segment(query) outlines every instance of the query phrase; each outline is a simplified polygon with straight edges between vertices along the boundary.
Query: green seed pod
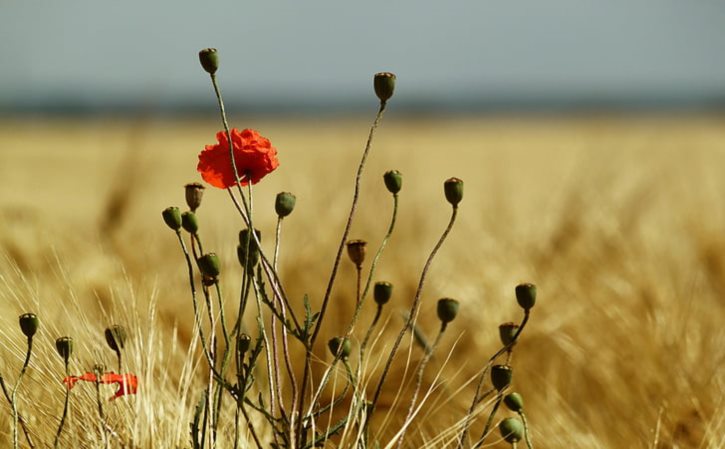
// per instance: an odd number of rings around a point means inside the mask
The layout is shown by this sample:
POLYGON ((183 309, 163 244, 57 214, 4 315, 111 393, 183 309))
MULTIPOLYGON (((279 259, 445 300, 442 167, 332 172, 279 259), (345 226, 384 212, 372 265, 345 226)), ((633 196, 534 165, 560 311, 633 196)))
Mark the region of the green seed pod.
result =
POLYGON ((105 330, 105 338, 108 345, 113 351, 118 352, 125 347, 125 343, 127 339, 127 334, 126 330, 123 326, 119 325, 113 325, 105 330))
POLYGON ((384 103, 393 96, 394 91, 395 87, 396 77, 393 73, 387 72, 382 72, 374 74, 374 89, 377 96, 380 99, 381 103, 384 103))
POLYGON ((517 413, 523 411, 524 404, 522 396, 516 392, 512 392, 504 397, 504 402, 507 407, 512 411, 517 413))
MULTIPOLYGON (((100 363, 97 363, 93 365, 92 371, 98 375, 102 374, 106 372, 106 367, 104 364, 100 363)), ((99 381, 98 379, 97 382, 99 381)))
POLYGON ((338 337, 334 337, 328 341, 328 346, 333 356, 337 356, 340 351, 341 351, 340 355, 343 360, 347 360, 351 352, 351 344, 349 339, 338 337))
POLYGON ((402 186, 402 174, 397 170, 392 170, 386 172, 383 177, 385 185, 389 192, 393 194, 397 194, 401 190, 402 186))
POLYGON ((199 269, 204 276, 211 278, 215 278, 219 276, 220 272, 220 261, 218 256, 214 253, 209 253, 204 255, 203 255, 197 260, 197 264, 199 269))
POLYGON ((363 240, 350 240, 346 243, 348 255, 351 260, 356 266, 357 268, 361 267, 364 261, 365 257, 365 250, 367 242, 363 240))
POLYGON ((279 218, 283 218, 291 214, 294 209, 296 202, 296 196, 289 192, 281 192, 277 194, 275 201, 275 210, 279 218))
POLYGON ((218 51, 214 48, 207 48, 199 51, 199 57, 201 65, 206 72, 210 74, 215 74, 218 69, 219 64, 218 51))
POLYGON ((19 323, 21 330, 26 337, 30 339, 34 336, 37 331, 39 327, 39 320, 34 313, 25 313, 19 317, 19 323))
POLYGON ((73 350, 73 341, 71 337, 63 337, 56 339, 56 346, 57 352, 62 359, 67 363, 72 354, 73 350))
POLYGON ((449 298, 443 298, 438 300, 437 307, 437 314, 442 323, 446 324, 454 320, 458 312, 459 307, 459 303, 457 300, 449 298))
POLYGON ((500 422, 499 426, 499 430, 502 436, 508 443, 512 444, 522 440, 524 433, 524 427, 520 420, 513 418, 506 418, 500 422))
POLYGON ((162 211, 162 216, 164 220, 168 227, 175 231, 177 231, 181 228, 182 224, 181 215, 180 211, 178 207, 169 207, 162 211))
POLYGON ((244 355, 249 349, 251 344, 251 338, 246 334, 242 334, 238 337, 237 342, 237 350, 240 355, 244 355))
POLYGON ((463 190, 464 184, 462 180, 454 177, 447 179, 444 183, 444 190, 445 196, 448 202, 455 207, 457 207, 458 203, 462 200, 463 196, 463 190))
POLYGON ((494 387, 499 391, 503 390, 510 385, 512 378, 512 370, 510 366, 506 365, 494 365, 491 369, 491 380, 494 387))
POLYGON ((202 184, 198 183, 190 183, 185 185, 185 196, 186 202, 191 211, 195 212, 201 204, 203 195, 205 188, 202 184))
POLYGON ((191 234, 196 234, 199 228, 198 221, 197 217, 195 213, 191 211, 186 211, 181 214, 182 226, 185 230, 191 234))
MULTIPOLYGON (((239 243, 237 250, 238 259, 242 267, 245 267, 248 262, 250 268, 255 267, 258 262, 260 257, 259 248, 255 240, 254 239, 250 239, 251 235, 248 228, 242 229, 239 234, 239 243), (249 248, 249 254, 246 253, 249 248)), ((261 232, 255 228, 255 234, 261 243, 261 232)))
POLYGON ((501 342, 504 346, 508 346, 510 344, 514 341, 514 337, 519 329, 519 325, 512 322, 507 322, 499 325, 499 334, 501 342))
POLYGON ((535 306, 537 290, 535 285, 530 283, 525 283, 516 286, 515 291, 518 304, 525 310, 529 310, 535 306))
POLYGON ((381 306, 387 303, 390 299, 392 295, 393 285, 388 282, 376 282, 374 286, 374 299, 377 304, 381 306))

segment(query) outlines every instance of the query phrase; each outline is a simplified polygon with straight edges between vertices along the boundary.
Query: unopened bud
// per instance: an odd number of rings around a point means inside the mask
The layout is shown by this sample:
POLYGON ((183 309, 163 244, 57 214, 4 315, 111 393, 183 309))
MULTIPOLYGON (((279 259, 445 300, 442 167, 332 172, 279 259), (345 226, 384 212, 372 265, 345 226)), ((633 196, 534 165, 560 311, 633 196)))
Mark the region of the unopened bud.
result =
POLYGON ((449 298, 443 298, 438 301, 437 306, 437 313, 439 318, 444 325, 454 320, 458 312, 459 307, 459 303, 457 300, 449 298))
POLYGON ((347 360, 351 352, 351 344, 349 339, 338 337, 334 337, 328 341, 328 346, 332 354, 337 357, 339 353, 341 359, 347 360))
POLYGON ((200 51, 199 54, 200 63, 205 71, 210 74, 215 74, 218 69, 219 64, 218 51, 214 48, 207 48, 200 51))
POLYGON ((67 363, 72 354, 73 350, 73 341, 71 337, 63 337, 56 339, 56 346, 57 352, 62 359, 67 363))
POLYGON ((524 406, 522 397, 518 392, 514 392, 509 394, 504 397, 504 402, 507 407, 512 411, 517 413, 523 411, 524 406))
POLYGON ((529 311, 528 310, 534 307, 536 300, 536 295, 537 291, 535 285, 530 283, 516 285, 515 292, 518 304, 525 310, 529 311))
POLYGON ((382 72, 374 74, 374 89, 377 96, 383 104, 384 104, 388 99, 392 97, 394 92, 395 86, 396 77, 393 73, 387 72, 382 72))
POLYGON ((185 230, 191 234, 196 234, 199 228, 198 221, 195 213, 190 211, 186 211, 181 214, 182 226, 185 230))
POLYGON ((348 255, 351 260, 356 266, 357 268, 361 267, 364 261, 365 257, 365 250, 367 242, 363 240, 349 240, 346 245, 347 245, 347 249, 348 255))
POLYGON ((30 339, 34 336, 37 331, 39 327, 39 320, 34 313, 25 313, 19 317, 19 323, 21 330, 26 337, 30 339))
POLYGON ((520 420, 513 418, 506 418, 500 422, 499 426, 499 430, 502 436, 508 443, 512 444, 522 440, 524 433, 524 427, 520 420))
POLYGON ((444 191, 447 201, 455 207, 457 207, 458 203, 462 200, 463 196, 463 190, 464 184, 462 180, 454 177, 447 179, 444 183, 444 191))
POLYGON ((393 194, 397 194, 401 190, 402 186, 402 174, 397 170, 392 170, 386 172, 383 177, 385 185, 389 192, 393 194))
POLYGON ((203 275, 209 278, 215 279, 219 276, 220 272, 220 261, 218 256, 214 253, 209 253, 204 255, 203 255, 197 260, 197 264, 199 269, 203 275))
POLYGON ((162 211, 162 216, 164 220, 168 227, 177 232, 181 227, 182 224, 180 211, 178 207, 169 207, 162 211))
POLYGON ((499 391, 503 390, 510 385, 512 378, 512 370, 510 366, 506 365, 494 365, 491 369, 491 380, 494 387, 499 391))
POLYGON ((124 348, 127 337, 127 333, 125 328, 120 325, 113 325, 105 330, 105 338, 108 345, 113 351, 118 352, 124 348))
POLYGON ((519 325, 512 322, 507 322, 499 325, 499 335, 501 342, 504 346, 508 346, 514 342, 514 338, 519 329, 519 325))
POLYGON ((393 285, 388 282, 376 282, 374 286, 373 295, 374 293, 374 299, 377 304, 381 306, 387 303, 390 299, 392 295, 393 285))
POLYGON ((185 196, 186 202, 191 211, 195 212, 201 204, 205 187, 200 183, 190 183, 185 185, 185 196))
MULTIPOLYGON (((259 248, 253 237, 252 239, 248 228, 242 229, 239 234, 239 243, 237 250, 238 259, 242 267, 248 267, 253 268, 258 263, 260 256, 259 248)), ((261 242, 261 232, 255 228, 255 233, 258 240, 261 242)))
POLYGON ((286 192, 281 192, 277 194, 275 201, 275 210, 279 218, 283 218, 291 214, 294 209, 296 202, 296 197, 292 193, 286 192))

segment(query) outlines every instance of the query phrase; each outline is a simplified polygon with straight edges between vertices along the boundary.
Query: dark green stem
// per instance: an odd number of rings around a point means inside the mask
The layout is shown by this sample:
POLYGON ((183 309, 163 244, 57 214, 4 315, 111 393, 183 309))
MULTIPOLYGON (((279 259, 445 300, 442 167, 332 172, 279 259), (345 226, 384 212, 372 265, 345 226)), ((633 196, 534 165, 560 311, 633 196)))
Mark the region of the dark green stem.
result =
POLYGON ((404 337, 408 330, 413 328, 414 323, 416 322, 422 296, 422 292, 426 278, 428 272, 435 256, 450 232, 455 222, 457 216, 458 208, 453 206, 450 220, 446 228, 431 252, 426 262, 421 275, 408 319, 398 335, 394 343, 379 381, 370 408, 370 416, 374 413, 375 408, 380 396, 382 389, 396 353, 404 337))
POLYGON ((25 360, 17 381, 12 390, 11 397, 11 402, 13 418, 13 441, 14 449, 18 449, 19 445, 18 436, 18 426, 19 420, 17 408, 17 402, 16 397, 18 388, 27 369, 31 357, 32 349, 32 337, 27 337, 27 348, 25 360))
POLYGON ((473 416, 475 409, 483 398, 480 396, 480 392, 486 377, 486 375, 496 358, 505 352, 510 352, 515 344, 526 325, 530 315, 529 310, 525 310, 524 318, 519 326, 510 343, 500 348, 494 355, 490 357, 479 378, 472 402, 465 420, 464 425, 459 438, 457 449, 462 449, 466 442, 468 432, 473 416))
MULTIPOLYGON (((384 114, 386 102, 381 100, 379 108, 372 126, 371 127, 363 154, 357 171, 351 208, 347 220, 338 248, 317 321, 309 341, 306 345, 305 365, 300 390, 299 401, 297 410, 301 413, 304 408, 305 391, 307 386, 314 344, 319 334, 331 295, 343 251, 346 244, 359 199, 360 188, 360 184, 366 160, 370 151, 374 134, 384 114)), ((302 419, 298 424, 297 434, 301 437, 302 427, 302 419)))
POLYGON ((524 435, 527 446, 528 449, 533 449, 533 445, 531 441, 530 436, 529 428, 527 419, 523 411, 519 411, 518 413, 521 419, 524 429, 524 435))
MULTIPOLYGON (((54 444, 54 448, 57 448, 59 443, 61 433, 65 423, 69 406, 70 389, 66 386, 64 407, 62 415, 58 429, 55 437, 54 444)), ((66 359, 65 364, 65 372, 66 378, 69 374, 68 362, 66 359)))
POLYGON ((489 415, 485 426, 482 432, 481 436, 477 442, 473 447, 473 449, 476 449, 482 446, 485 441, 486 437, 487 437, 495 416, 498 410, 503 399, 503 389, 497 393, 496 401, 489 415))
POLYGON ((446 328, 446 324, 443 323, 435 340, 429 351, 425 353, 424 357, 417 368, 415 388, 404 423, 404 427, 400 435, 397 446, 398 448, 402 447, 403 441, 408 427, 410 426, 421 387, 425 368, 431 358, 441 339, 446 328))

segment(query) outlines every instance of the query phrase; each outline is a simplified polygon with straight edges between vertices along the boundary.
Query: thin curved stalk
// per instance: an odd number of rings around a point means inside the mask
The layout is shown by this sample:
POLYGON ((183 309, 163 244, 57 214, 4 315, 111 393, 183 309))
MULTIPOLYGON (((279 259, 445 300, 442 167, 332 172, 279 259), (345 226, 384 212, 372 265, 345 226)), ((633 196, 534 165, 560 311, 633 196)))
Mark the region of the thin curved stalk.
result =
POLYGON ((417 318, 421 300, 422 292, 426 278, 428 272, 435 256, 450 232, 456 220, 458 210, 457 206, 453 206, 450 220, 444 231, 428 257, 422 272, 408 319, 396 338, 377 386, 370 408, 370 414, 373 414, 381 393, 382 389, 396 353, 407 331, 411 329, 417 318))
MULTIPOLYGON (((304 408, 305 391, 307 386, 310 369, 310 366, 314 344, 319 334, 329 302, 339 266, 343 250, 348 237, 359 199, 360 188, 360 184, 366 160, 371 149, 374 133, 383 117, 386 106, 386 102, 381 100, 379 108, 372 126, 371 126, 365 148, 356 175, 352 204, 342 236, 338 248, 317 321, 310 339, 306 344, 305 367, 304 367, 297 410, 302 411, 304 408)), ((302 419, 298 424, 298 429, 297 434, 301 436, 302 428, 302 419)))
POLYGON ((493 355, 489 359, 479 378, 472 402, 465 419, 464 425, 459 438, 457 449, 462 449, 466 442, 467 436, 475 409, 483 398, 484 397, 480 397, 480 392, 486 377, 486 375, 496 358, 505 352, 509 352, 513 348, 526 325, 528 321, 530 312, 529 310, 525 310, 524 318, 509 344, 502 347, 493 355))
MULTIPOLYGON (((69 406, 70 389, 66 387, 64 406, 63 412, 55 438, 54 443, 54 448, 57 448, 59 443, 60 438, 66 419, 69 406)), ((70 375, 67 361, 65 361, 65 373, 66 377, 70 375)))
POLYGON ((425 368, 430 360, 441 339, 446 328, 446 324, 443 323, 437 336, 433 344, 420 363, 416 375, 416 382, 414 391, 404 423, 404 426, 399 437, 397 448, 403 447, 402 446, 407 429, 412 420, 418 397, 422 384, 423 376, 425 368))
POLYGON ((30 359, 32 351, 32 337, 28 337, 27 342, 27 348, 25 360, 18 378, 12 390, 11 397, 11 401, 13 420, 13 444, 14 449, 18 449, 19 445, 18 436, 18 427, 19 421, 16 397, 18 388, 27 369, 30 359))

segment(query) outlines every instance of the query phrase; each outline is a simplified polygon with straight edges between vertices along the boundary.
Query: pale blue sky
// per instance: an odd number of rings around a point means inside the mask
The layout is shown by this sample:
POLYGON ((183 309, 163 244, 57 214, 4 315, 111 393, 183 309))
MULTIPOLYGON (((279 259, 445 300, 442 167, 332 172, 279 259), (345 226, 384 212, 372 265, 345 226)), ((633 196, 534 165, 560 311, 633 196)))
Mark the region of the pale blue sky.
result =
POLYGON ((202 47, 213 46, 221 51, 222 65, 219 77, 229 101, 282 105, 353 104, 370 97, 371 74, 383 70, 394 71, 399 77, 398 101, 410 104, 474 104, 487 101, 544 101, 560 99, 652 99, 704 101, 725 96, 725 1, 639 0, 468 0, 454 2, 402 0, 344 1, 266 1, 262 2, 150 0, 0 0, 0 109, 68 103, 91 107, 120 105, 158 107, 207 104, 211 94, 195 53, 202 47))

